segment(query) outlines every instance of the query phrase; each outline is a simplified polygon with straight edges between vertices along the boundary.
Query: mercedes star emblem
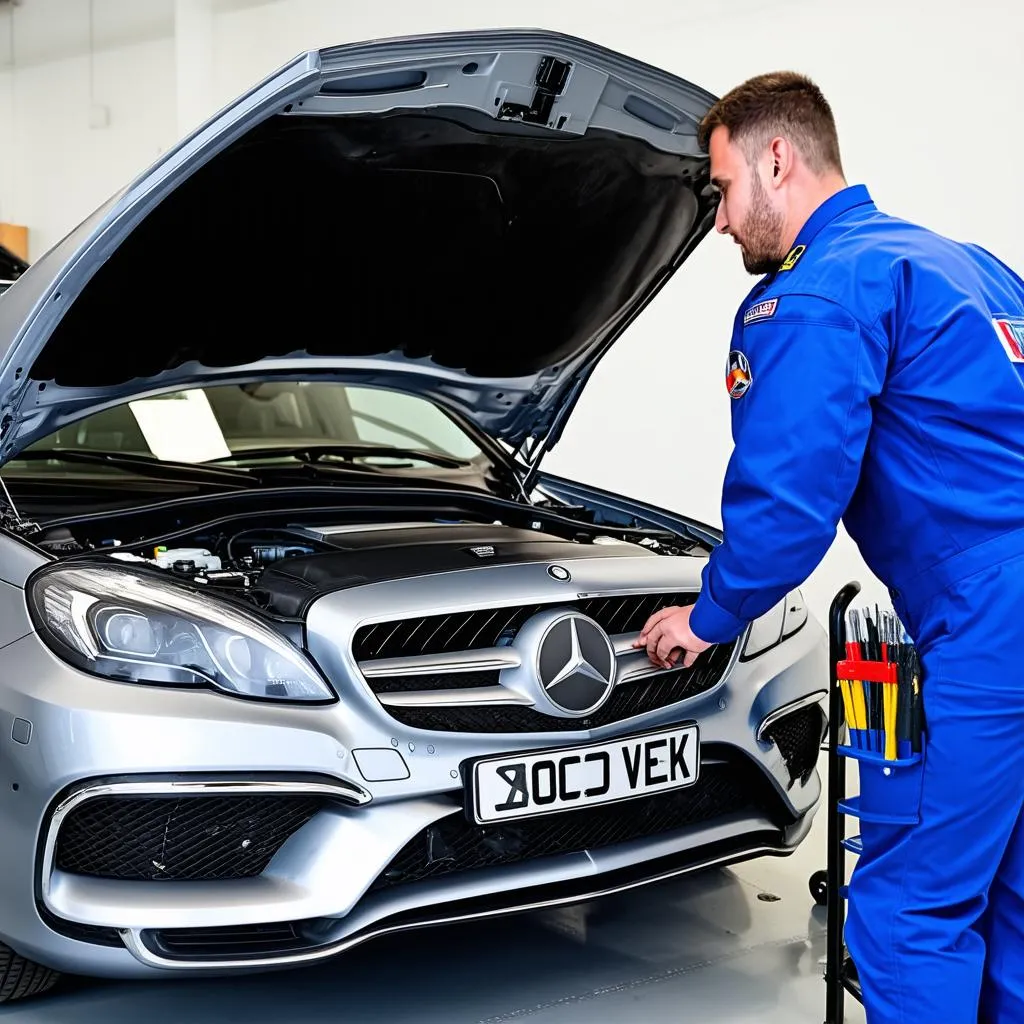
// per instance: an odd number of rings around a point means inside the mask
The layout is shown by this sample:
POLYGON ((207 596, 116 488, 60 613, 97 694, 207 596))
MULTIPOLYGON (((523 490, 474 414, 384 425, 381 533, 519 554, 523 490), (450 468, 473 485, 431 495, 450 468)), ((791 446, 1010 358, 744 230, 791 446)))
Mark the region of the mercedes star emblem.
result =
POLYGON ((571 575, 568 569, 559 565, 550 565, 547 570, 548 574, 554 579, 561 582, 566 582, 571 580, 571 575))
POLYGON ((538 649, 538 676, 544 696, 556 708, 570 715, 585 715, 597 709, 607 698, 612 690, 615 673, 615 655, 610 639, 599 625, 583 615, 570 613, 554 621, 541 639, 538 649))

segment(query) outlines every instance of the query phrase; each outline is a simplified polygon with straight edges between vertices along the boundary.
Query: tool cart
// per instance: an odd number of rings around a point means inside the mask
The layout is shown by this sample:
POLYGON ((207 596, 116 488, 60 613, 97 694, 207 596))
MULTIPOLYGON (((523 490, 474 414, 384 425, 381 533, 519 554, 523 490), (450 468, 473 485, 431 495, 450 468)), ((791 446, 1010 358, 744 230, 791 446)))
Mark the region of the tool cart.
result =
POLYGON ((860 836, 846 836, 846 818, 897 826, 914 822, 868 809, 879 804, 872 798, 886 787, 900 787, 908 769, 922 761, 924 736, 921 673, 917 653, 894 616, 877 613, 874 621, 865 613, 863 630, 857 611, 848 619, 851 604, 862 589, 858 582, 850 582, 834 597, 829 616, 829 723, 826 742, 828 774, 827 811, 827 868, 812 875, 809 888, 817 903, 827 907, 826 998, 825 1024, 843 1024, 846 994, 863 1003, 861 985, 845 944, 846 853, 860 854, 864 847, 860 836), (846 795, 846 759, 857 761, 860 780, 860 796, 846 795))

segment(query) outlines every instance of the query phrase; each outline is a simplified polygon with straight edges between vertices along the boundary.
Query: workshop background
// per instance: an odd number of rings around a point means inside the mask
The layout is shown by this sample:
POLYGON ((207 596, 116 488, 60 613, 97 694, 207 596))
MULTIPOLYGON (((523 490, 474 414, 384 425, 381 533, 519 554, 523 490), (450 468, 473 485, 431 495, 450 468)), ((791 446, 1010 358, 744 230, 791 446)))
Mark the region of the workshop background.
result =
MULTIPOLYGON (((513 4, 487 0, 8 0, 0 0, 0 221, 29 226, 29 259, 36 259, 136 173, 234 97, 305 49, 392 35, 486 27, 543 27, 582 36, 674 72, 720 95, 747 76, 770 69, 793 68, 815 77, 834 106, 849 182, 866 182, 881 208, 986 247, 1017 268, 1024 265, 1024 191, 1020 186, 1020 99, 1024 92, 1024 5, 1015 0, 867 0, 729 0, 717 3, 670 0, 518 0, 513 4)), ((551 471, 593 482, 720 525, 719 492, 731 445, 724 368, 732 316, 751 283, 731 242, 710 237, 603 362, 546 465, 551 471)), ((851 576, 863 580, 869 599, 886 599, 843 533, 805 589, 812 609, 824 618, 831 595, 851 576)), ((271 287, 288 288, 302 278, 302 253, 289 250, 288 239, 268 237, 264 272, 271 287)), ((187 290, 189 274, 205 273, 202 252, 175 285, 187 290)))

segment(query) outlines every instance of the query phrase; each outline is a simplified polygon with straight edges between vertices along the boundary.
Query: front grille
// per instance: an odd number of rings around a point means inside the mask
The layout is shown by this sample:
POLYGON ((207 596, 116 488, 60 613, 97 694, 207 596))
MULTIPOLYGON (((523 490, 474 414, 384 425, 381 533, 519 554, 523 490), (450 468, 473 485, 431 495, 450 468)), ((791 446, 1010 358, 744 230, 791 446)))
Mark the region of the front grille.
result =
MULTIPOLYGON (((414 706, 386 706, 389 715, 403 725, 428 731, 494 733, 578 731, 619 723, 681 702, 713 688, 722 679, 735 650, 735 642, 712 647, 689 669, 682 668, 618 687, 604 706, 585 718, 560 718, 524 705, 414 706)), ((389 621, 361 627, 353 638, 353 653, 357 662, 445 654, 496 647, 508 642, 532 616, 550 606, 534 604, 389 621)), ((694 595, 669 593, 592 598, 560 603, 558 607, 573 607, 598 622, 609 635, 637 633, 652 614, 664 607, 693 603, 694 595)), ((375 694, 497 686, 501 677, 496 670, 368 677, 367 683, 375 694)))
POLYGON ((785 817, 778 795, 756 767, 733 762, 703 765, 697 783, 685 789, 652 795, 613 805, 561 812, 540 818, 484 826, 473 824, 462 813, 451 815, 424 830, 401 850, 373 885, 374 890, 476 870, 588 850, 603 849, 619 844, 667 833, 735 813, 749 811, 768 814, 780 827, 793 819, 785 817))
POLYGON ((765 733, 765 737, 776 744, 786 764, 791 784, 799 780, 806 782, 818 763, 825 724, 824 714, 819 705, 814 704, 785 716, 772 725, 765 733))
POLYGON ((258 876, 285 841, 318 811, 321 800, 302 796, 255 795, 251 796, 195 796, 175 797, 105 796, 87 800, 71 811, 59 830, 54 863, 62 871, 95 877, 126 880, 223 880, 258 876))
MULTIPOLYGON (((617 687, 607 702, 595 712, 583 718, 562 718, 548 715, 531 707, 519 705, 488 705, 453 707, 388 707, 389 714, 400 723, 424 730, 490 733, 565 731, 586 730, 624 721, 677 703, 702 693, 714 686, 721 678, 731 658, 733 645, 721 645, 707 651, 692 668, 676 670, 617 687)), ((498 683, 498 672, 490 673, 490 685, 498 683)), ((452 673, 448 678, 455 680, 459 674, 452 673)))
MULTIPOLYGON (((534 615, 552 605, 533 604, 413 618, 372 624, 358 629, 353 640, 353 654, 357 661, 419 655, 449 653, 497 646, 501 637, 513 635, 534 615)), ((592 598, 570 602, 560 602, 558 606, 574 607, 600 624, 609 634, 638 632, 650 616, 665 606, 693 604, 696 595, 687 594, 657 594, 592 598)), ((375 679, 371 683, 375 688, 381 680, 375 679)))

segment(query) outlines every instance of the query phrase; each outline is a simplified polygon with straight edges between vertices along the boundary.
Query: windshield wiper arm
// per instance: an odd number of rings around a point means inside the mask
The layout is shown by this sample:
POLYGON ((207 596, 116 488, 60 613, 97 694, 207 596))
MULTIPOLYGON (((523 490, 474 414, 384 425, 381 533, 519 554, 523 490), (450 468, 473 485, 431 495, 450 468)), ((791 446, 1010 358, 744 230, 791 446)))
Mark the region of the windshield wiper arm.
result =
POLYGON ((30 448, 19 453, 14 461, 47 461, 51 460, 109 466, 127 469, 143 475, 167 479, 187 479, 238 483, 255 487, 258 483, 247 470, 213 466, 206 463, 192 463, 161 460, 151 456, 123 452, 69 448, 35 449, 30 448))
POLYGON ((349 461, 362 457, 379 456, 424 461, 443 468, 460 468, 470 465, 468 461, 452 456, 425 450, 374 444, 338 443, 333 444, 298 445, 294 446, 276 446, 242 449, 229 456, 210 460, 207 465, 280 457, 292 457, 307 463, 315 463, 325 458, 333 457, 349 461))

